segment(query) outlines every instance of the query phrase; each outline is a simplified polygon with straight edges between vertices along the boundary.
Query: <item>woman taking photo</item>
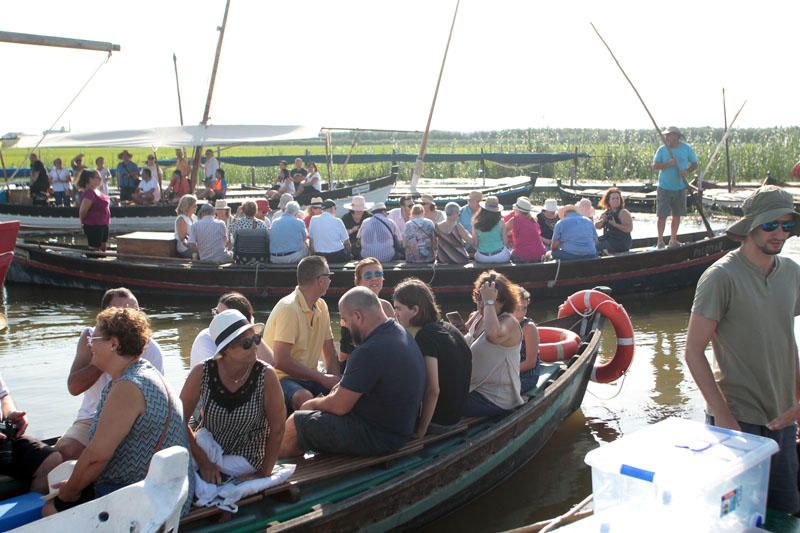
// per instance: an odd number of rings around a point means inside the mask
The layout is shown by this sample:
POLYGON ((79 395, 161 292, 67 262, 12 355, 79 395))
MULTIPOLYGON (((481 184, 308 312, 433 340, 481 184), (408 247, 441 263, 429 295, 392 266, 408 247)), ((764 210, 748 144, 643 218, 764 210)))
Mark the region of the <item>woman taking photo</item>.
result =
POLYGON ((282 391, 274 369, 257 358, 257 347, 261 342, 262 324, 252 324, 240 311, 229 309, 216 315, 209 326, 209 333, 215 344, 216 356, 194 367, 190 372, 180 396, 185 413, 193 413, 198 402, 202 403, 201 414, 195 431, 186 424, 192 456, 199 470, 199 478, 205 483, 217 485, 221 483, 223 474, 234 477, 253 475, 262 477, 271 475, 276 461, 283 433, 286 414, 282 391))
MULTIPOLYGON (((177 400, 170 392, 160 372, 140 356, 151 335, 147 316, 139 310, 126 308, 108 308, 98 314, 93 336, 89 337, 93 366, 111 375, 112 380, 103 391, 90 433, 90 441, 80 456, 69 479, 57 484, 59 495, 43 507, 43 515, 47 516, 112 492, 125 486, 141 481, 146 477, 151 459, 158 451, 174 446, 188 447, 187 435, 177 400)), ((189 476, 190 492, 183 508, 184 515, 191 506, 194 482, 191 470, 189 476)))
POLYGON ((477 310, 466 323, 468 330, 466 337, 472 351, 472 374, 469 395, 464 408, 464 416, 497 416, 505 414, 522 404, 520 376, 520 352, 522 341, 522 334, 519 322, 512 314, 519 305, 519 297, 512 284, 505 276, 490 270, 482 273, 475 282, 473 294, 477 310))
POLYGON ((192 253, 188 246, 189 235, 191 226, 198 221, 195 215, 197 204, 197 199, 194 195, 188 194, 184 194, 180 199, 176 208, 176 212, 177 216, 174 223, 174 233, 176 241, 176 248, 179 256, 185 258, 192 258, 192 253))
POLYGON ((501 209, 498 198, 494 196, 488 196, 485 201, 480 203, 481 208, 473 219, 473 241, 476 247, 475 258, 476 262, 493 263, 501 263, 510 261, 510 253, 506 246, 507 237, 501 215, 501 209))
POLYGON ((78 182, 78 188, 83 191, 79 208, 79 218, 88 241, 89 249, 105 251, 107 246, 109 231, 110 216, 109 197, 101 192, 102 179, 95 169, 82 170, 78 182))
POLYGON ((598 205, 605 209, 595 225, 596 229, 603 229, 603 234, 599 239, 598 248, 612 254, 630 251, 632 240, 631 234, 633 227, 631 212, 624 208, 624 201, 620 189, 612 187, 605 192, 598 205))
POLYGON ((470 349, 461 333, 453 325, 441 321, 441 313, 431 289, 420 280, 413 278, 402 281, 395 289, 393 297, 397 319, 414 337, 424 357, 427 378, 420 416, 415 437, 422 438, 428 433, 442 433, 459 421, 463 413, 463 407, 469 393, 472 366, 470 349))

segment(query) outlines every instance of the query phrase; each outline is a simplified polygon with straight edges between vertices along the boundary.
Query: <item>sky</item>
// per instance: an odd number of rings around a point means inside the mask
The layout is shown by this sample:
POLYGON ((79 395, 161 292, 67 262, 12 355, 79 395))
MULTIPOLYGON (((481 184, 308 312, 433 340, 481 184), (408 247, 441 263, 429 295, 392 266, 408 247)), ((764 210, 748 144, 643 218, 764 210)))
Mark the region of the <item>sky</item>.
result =
MULTIPOLYGON (((726 89, 729 120, 744 100, 748 102, 737 122, 738 127, 797 126, 800 122, 797 24, 800 2, 684 1, 462 0, 433 118, 432 129, 466 131, 514 128, 651 128, 651 122, 589 23, 595 24, 638 89, 660 126, 722 126, 722 88, 726 89)), ((304 124, 321 126, 421 130, 425 127, 456 1, 452 0, 307 0, 277 1, 232 0, 211 107, 211 124, 304 124)), ((0 30, 107 41, 121 45, 55 126, 82 132, 179 125, 172 53, 177 54, 185 124, 201 122, 225 1, 221 0, 140 0, 131 3, 112 0, 3 2, 0 30)), ((0 135, 9 132, 40 133, 51 125, 88 78, 106 59, 106 53, 0 43, 0 60, 5 76, 0 88, 0 135)))

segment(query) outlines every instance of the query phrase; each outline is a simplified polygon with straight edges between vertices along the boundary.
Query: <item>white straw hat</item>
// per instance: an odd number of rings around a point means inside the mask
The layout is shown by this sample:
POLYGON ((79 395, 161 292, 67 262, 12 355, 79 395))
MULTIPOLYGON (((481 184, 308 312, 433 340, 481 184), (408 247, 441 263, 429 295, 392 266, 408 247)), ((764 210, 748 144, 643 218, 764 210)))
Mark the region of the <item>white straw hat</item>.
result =
POLYGON ((240 311, 233 309, 227 309, 214 317, 209 327, 209 333, 216 346, 216 355, 221 352, 234 340, 244 332, 254 327, 259 335, 262 332, 264 327, 263 323, 254 324, 248 321, 240 311))

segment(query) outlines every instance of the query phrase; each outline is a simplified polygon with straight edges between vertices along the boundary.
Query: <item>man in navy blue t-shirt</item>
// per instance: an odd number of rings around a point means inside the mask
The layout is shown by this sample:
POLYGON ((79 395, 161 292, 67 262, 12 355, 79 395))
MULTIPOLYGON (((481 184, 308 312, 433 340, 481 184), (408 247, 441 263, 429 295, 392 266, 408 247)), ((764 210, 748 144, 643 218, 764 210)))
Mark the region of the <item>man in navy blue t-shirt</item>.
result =
POLYGON ((413 337, 394 320, 385 315, 375 294, 365 287, 354 287, 339 300, 339 311, 344 323, 348 326, 357 347, 349 356, 345 372, 339 385, 326 396, 308 400, 287 421, 280 452, 281 457, 298 455, 307 450, 354 455, 379 455, 395 451, 407 443, 414 431, 425 384, 426 376, 422 355, 413 337))

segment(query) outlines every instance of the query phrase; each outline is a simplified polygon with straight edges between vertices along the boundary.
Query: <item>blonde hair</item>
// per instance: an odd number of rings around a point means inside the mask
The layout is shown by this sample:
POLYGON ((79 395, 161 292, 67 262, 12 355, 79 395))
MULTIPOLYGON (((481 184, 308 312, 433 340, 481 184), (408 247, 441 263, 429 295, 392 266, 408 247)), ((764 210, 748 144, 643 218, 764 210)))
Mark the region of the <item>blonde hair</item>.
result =
POLYGON ((414 204, 414 205, 411 210, 411 216, 419 216, 424 214, 424 208, 422 204, 414 204))
POLYGON ((176 213, 180 215, 186 215, 190 208, 197 205, 197 198, 192 194, 184 194, 180 199, 176 208, 176 213))

